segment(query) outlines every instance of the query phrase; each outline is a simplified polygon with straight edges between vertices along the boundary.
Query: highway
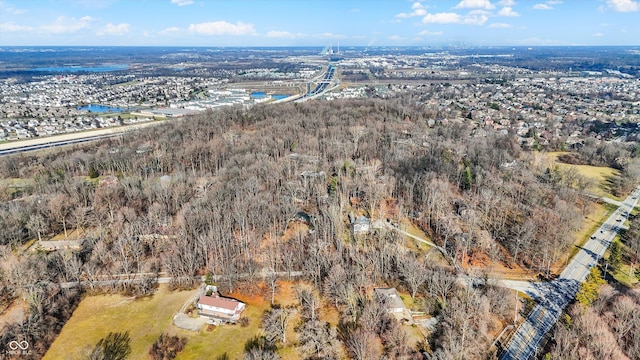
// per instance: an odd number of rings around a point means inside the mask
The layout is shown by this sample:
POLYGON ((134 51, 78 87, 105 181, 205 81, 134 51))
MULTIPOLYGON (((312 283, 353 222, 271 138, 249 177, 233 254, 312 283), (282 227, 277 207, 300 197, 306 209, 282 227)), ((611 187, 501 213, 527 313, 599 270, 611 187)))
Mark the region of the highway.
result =
POLYGON ((546 333, 550 331, 566 307, 574 298, 579 288, 579 284, 585 280, 591 269, 596 265, 614 239, 618 232, 622 227, 629 214, 637 204, 640 193, 640 186, 637 186, 631 193, 620 205, 618 209, 599 227, 562 272, 558 278, 548 283, 538 283, 537 288, 539 302, 524 321, 518 328, 499 356, 500 360, 524 360, 532 358, 536 353, 540 344, 546 333))
POLYGON ((312 81, 317 84, 315 88, 311 90, 295 101, 298 102, 302 102, 322 94, 327 91, 332 83, 337 82, 334 77, 335 73, 335 66, 329 65, 326 72, 322 75, 312 81))
POLYGON ((0 143, 0 156, 4 156, 19 153, 75 144, 102 139, 118 136, 128 131, 138 129, 163 123, 163 121, 151 121, 130 125, 106 128, 80 132, 43 137, 38 137, 30 139, 14 141, 4 143, 0 143))

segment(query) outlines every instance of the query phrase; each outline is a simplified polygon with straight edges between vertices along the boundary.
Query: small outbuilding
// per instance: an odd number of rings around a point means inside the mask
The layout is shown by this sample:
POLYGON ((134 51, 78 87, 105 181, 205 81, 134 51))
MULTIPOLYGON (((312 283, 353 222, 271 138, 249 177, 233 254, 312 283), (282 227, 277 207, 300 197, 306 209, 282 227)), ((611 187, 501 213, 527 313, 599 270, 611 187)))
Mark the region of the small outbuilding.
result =
POLYGON ((387 309, 388 313, 401 313, 407 310, 399 294, 395 288, 375 288, 374 293, 378 301, 382 302, 387 309))

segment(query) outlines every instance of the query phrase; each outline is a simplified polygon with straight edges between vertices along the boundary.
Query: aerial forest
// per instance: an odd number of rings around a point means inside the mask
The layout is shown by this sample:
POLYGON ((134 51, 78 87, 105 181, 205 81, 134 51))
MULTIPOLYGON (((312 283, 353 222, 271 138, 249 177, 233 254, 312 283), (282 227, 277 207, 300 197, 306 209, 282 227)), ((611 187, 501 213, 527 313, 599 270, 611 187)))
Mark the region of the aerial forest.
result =
MULTIPOLYGON (((276 285, 275 278, 296 277, 307 285, 299 291, 305 321, 299 328, 298 351, 311 359, 355 358, 421 359, 424 352, 436 359, 485 359, 496 333, 512 320, 515 301, 507 290, 489 285, 466 287, 456 281, 459 272, 494 263, 548 276, 555 264, 569 251, 595 200, 584 193, 594 183, 578 173, 541 162, 538 150, 522 148, 514 134, 488 130, 480 137, 473 122, 443 120, 448 114, 422 105, 432 89, 425 88, 386 99, 346 100, 227 108, 173 120, 101 141, 0 158, 0 310, 19 298, 29 299, 28 319, 8 326, 0 337, 2 344, 20 336, 29 339, 35 358, 42 356, 85 292, 124 292, 139 296, 154 292, 153 280, 160 272, 171 279, 173 288, 195 287, 205 275, 215 276, 220 291, 231 292, 261 281, 276 285), (392 285, 416 298, 416 308, 441 319, 423 343, 408 344, 406 330, 386 314, 363 290, 392 285), (409 224, 419 229, 442 250, 436 255, 407 245, 406 238, 385 224, 409 224), (22 251, 33 240, 72 237, 83 240, 78 251, 22 251), (318 304, 334 307, 341 316, 336 330, 313 314, 318 304), (349 225, 352 217, 366 216, 373 224, 370 234, 354 234, 349 225), (83 290, 55 285, 83 280, 83 290), (105 284, 105 279, 124 279, 137 281, 105 284), (304 231, 290 231, 293 223, 302 223, 304 231)), ((640 172, 635 169, 636 148, 592 142, 573 153, 573 159, 582 163, 615 167, 621 175, 610 184, 622 193, 635 185, 640 172)), ((629 309, 616 307, 611 314, 598 309, 575 316, 575 322, 609 322, 629 309)), ((258 358, 270 349, 258 346, 247 353, 258 358)), ((637 346, 625 339, 623 349, 637 355, 637 346)), ((287 309, 273 308, 273 317, 282 316, 287 309)), ((267 341, 282 344, 276 334, 267 341)), ((557 330, 560 338, 572 327, 557 330)), ((558 343, 567 350, 578 345, 558 343)), ((611 301, 606 295, 598 303, 611 301)))

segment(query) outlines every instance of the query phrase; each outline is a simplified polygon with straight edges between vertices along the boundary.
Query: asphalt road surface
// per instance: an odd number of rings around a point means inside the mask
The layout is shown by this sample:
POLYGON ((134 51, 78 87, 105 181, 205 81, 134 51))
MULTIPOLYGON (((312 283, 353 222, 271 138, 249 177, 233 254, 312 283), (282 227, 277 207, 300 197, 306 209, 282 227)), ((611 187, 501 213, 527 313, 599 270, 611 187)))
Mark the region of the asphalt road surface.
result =
POLYGON ((539 304, 535 306, 524 322, 520 325, 511 339, 504 348, 499 358, 505 360, 524 360, 529 359, 536 354, 541 341, 545 335, 554 325, 566 307, 574 298, 579 288, 579 284, 585 280, 591 269, 596 265, 623 225, 629 214, 637 204, 640 193, 640 186, 637 186, 632 192, 620 205, 618 209, 601 225, 562 272, 558 278, 551 282, 538 285, 539 304))

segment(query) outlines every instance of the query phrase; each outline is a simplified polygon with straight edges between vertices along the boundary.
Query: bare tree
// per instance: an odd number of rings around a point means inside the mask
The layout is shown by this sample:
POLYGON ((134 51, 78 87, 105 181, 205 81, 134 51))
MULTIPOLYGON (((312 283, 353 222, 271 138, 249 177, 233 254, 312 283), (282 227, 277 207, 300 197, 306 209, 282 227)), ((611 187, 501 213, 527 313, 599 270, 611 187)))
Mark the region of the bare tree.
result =
POLYGON ((380 340, 374 333, 370 333, 360 329, 356 329, 349 334, 349 336, 345 342, 345 345, 354 360, 377 360, 381 358, 383 351, 380 340))
POLYGON ((296 297, 299 303, 302 308, 302 316, 306 319, 312 321, 316 321, 319 315, 319 311, 321 304, 320 300, 311 287, 306 285, 301 285, 295 288, 296 293, 296 297))
POLYGON ((306 358, 331 360, 340 358, 341 349, 341 345, 337 337, 336 329, 331 327, 329 324, 323 321, 315 320, 317 321, 306 321, 301 323, 296 329, 298 334, 299 350, 306 358))
POLYGON ((292 307, 287 307, 273 306, 270 310, 266 311, 263 317, 263 327, 267 335, 267 340, 273 342, 280 341, 283 346, 287 343, 287 328, 296 310, 292 307))
POLYGON ((408 253, 398 259, 400 274, 404 283, 407 285, 411 292, 412 299, 415 299, 416 294, 419 289, 427 280, 427 270, 425 264, 408 253))

